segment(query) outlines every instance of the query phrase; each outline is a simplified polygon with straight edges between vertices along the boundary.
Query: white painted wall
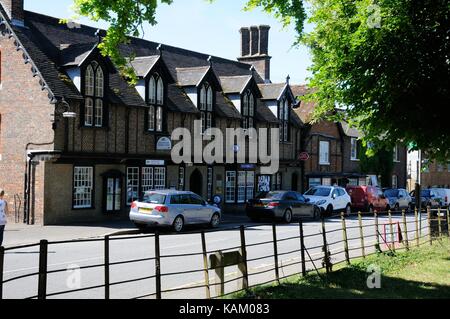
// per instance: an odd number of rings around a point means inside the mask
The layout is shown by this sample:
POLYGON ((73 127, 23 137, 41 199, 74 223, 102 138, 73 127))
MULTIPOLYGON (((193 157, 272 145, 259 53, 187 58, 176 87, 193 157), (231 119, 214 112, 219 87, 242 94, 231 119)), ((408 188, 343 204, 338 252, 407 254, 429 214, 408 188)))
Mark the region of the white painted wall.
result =
POLYGON ((140 79, 137 84, 136 87, 136 89, 137 91, 144 101, 145 101, 146 96, 146 92, 145 81, 144 79, 140 79))
POLYGON ((265 102, 268 108, 269 108, 276 118, 278 118, 278 101, 274 100, 276 101, 267 101, 265 102))
POLYGON ((232 102, 233 104, 240 113, 241 113, 241 98, 240 94, 231 94, 227 96, 232 102))
POLYGON ((198 106, 197 104, 198 100, 198 91, 196 87, 189 87, 184 89, 186 93, 192 102, 197 108, 198 106))
POLYGON ((70 77, 72 81, 79 91, 80 93, 81 91, 81 71, 79 67, 75 67, 73 68, 69 68, 67 71, 68 76, 70 77))

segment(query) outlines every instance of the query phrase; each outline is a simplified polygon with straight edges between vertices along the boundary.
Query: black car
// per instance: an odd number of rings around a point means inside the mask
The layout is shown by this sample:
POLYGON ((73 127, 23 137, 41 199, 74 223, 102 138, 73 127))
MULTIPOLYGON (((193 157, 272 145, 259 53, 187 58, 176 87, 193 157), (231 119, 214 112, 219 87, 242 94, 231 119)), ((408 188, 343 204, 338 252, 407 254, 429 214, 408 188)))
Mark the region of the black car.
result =
POLYGON ((267 192, 261 193, 254 199, 248 201, 246 207, 247 216, 253 221, 258 221, 264 218, 280 219, 289 224, 294 218, 302 218, 304 217, 318 219, 322 215, 319 207, 309 202, 302 194, 291 191, 271 191, 267 192))

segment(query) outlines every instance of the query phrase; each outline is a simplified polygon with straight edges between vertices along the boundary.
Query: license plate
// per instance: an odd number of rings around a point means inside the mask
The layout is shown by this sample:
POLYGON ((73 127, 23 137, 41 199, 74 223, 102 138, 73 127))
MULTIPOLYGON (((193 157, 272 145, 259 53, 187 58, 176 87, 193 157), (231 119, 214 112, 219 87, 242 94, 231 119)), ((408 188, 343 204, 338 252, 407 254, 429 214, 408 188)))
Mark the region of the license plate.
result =
POLYGON ((140 208, 139 211, 140 213, 147 214, 151 214, 153 211, 153 209, 149 208, 140 208))

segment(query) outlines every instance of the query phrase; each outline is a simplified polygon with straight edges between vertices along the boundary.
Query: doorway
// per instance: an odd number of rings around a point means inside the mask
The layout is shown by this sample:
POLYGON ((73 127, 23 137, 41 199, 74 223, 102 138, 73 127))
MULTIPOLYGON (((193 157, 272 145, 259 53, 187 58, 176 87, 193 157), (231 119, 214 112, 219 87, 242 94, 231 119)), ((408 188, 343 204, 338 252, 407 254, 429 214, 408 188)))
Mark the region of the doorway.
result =
POLYGON ((291 182, 292 191, 293 191, 297 192, 298 190, 298 183, 299 177, 297 173, 293 173, 292 176, 292 184, 291 182))
POLYGON ((190 191, 195 193, 201 196, 203 196, 203 177, 200 171, 201 170, 195 169, 193 173, 191 174, 190 179, 190 191))

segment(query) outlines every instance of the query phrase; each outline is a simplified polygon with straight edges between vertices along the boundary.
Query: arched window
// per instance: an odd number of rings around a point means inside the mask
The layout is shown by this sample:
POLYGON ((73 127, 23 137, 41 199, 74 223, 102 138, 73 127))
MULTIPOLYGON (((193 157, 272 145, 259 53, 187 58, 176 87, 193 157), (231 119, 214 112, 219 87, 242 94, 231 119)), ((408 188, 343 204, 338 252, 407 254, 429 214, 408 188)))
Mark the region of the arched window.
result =
POLYGON ((247 90, 244 94, 242 100, 242 113, 243 121, 242 126, 245 130, 246 129, 254 128, 254 123, 255 105, 255 101, 254 96, 250 90, 247 90))
POLYGON ((148 87, 148 105, 149 103, 148 113, 147 130, 151 132, 163 132, 164 108, 163 110, 164 102, 164 84, 163 79, 156 73, 150 77, 148 87))
POLYGON ((105 84, 104 73, 100 65, 96 61, 92 61, 87 67, 85 71, 85 94, 84 125, 87 126, 104 127, 104 100, 103 102, 105 88, 105 84))
POLYGON ((283 98, 279 103, 278 111, 278 115, 280 126, 280 142, 288 142, 289 140, 289 128, 290 108, 289 101, 287 98, 283 98))
POLYGON ((202 133, 204 133, 207 129, 212 128, 213 122, 214 97, 214 92, 211 86, 207 83, 201 86, 200 92, 199 105, 199 109, 201 113, 202 125, 202 133))

